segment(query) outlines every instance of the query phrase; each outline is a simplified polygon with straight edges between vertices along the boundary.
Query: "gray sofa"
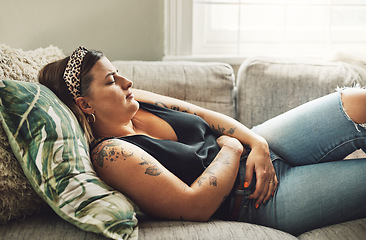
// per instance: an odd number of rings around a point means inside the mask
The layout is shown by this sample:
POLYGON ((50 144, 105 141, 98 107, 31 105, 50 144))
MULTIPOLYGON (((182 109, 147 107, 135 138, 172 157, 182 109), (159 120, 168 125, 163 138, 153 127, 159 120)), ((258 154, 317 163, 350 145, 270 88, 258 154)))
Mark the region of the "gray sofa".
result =
MULTIPOLYGON (((241 65, 236 75, 231 66, 223 63, 167 62, 115 61, 113 63, 120 73, 133 80, 135 87, 182 99, 207 108, 221 112, 235 118, 250 128, 270 118, 308 101, 333 91, 337 86, 350 85, 357 83, 364 85, 365 80, 361 67, 341 62, 329 62, 259 57, 248 59, 241 65)), ((140 240, 171 239, 284 239, 365 239, 366 233, 366 218, 313 230, 298 236, 294 236, 281 231, 261 226, 245 223, 222 221, 214 219, 204 223, 200 222, 162 221, 150 219, 140 220, 138 226, 138 234, 140 240)), ((0 239, 105 239, 105 237, 89 232, 85 232, 66 222, 47 208, 39 214, 34 214, 22 220, 14 220, 0 226, 0 239)))

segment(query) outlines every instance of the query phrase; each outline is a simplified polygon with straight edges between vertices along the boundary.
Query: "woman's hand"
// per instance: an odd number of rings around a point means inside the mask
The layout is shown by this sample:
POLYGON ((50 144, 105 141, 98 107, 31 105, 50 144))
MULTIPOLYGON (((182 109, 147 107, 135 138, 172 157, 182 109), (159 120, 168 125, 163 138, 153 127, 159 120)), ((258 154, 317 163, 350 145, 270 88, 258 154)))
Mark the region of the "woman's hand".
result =
POLYGON ((235 138, 227 136, 228 135, 223 135, 216 139, 217 144, 222 148, 222 147, 226 146, 230 148, 234 151, 239 153, 242 154, 245 150, 243 146, 239 140, 235 138))
POLYGON ((249 186, 251 182, 253 175, 254 170, 256 174, 256 184, 254 193, 249 197, 252 199, 256 199, 255 206, 257 209, 261 203, 266 203, 274 193, 277 187, 278 183, 277 178, 272 162, 270 158, 269 149, 268 145, 265 140, 259 142, 255 145, 251 146, 251 151, 248 156, 246 166, 245 181, 244 186, 245 188, 249 186))

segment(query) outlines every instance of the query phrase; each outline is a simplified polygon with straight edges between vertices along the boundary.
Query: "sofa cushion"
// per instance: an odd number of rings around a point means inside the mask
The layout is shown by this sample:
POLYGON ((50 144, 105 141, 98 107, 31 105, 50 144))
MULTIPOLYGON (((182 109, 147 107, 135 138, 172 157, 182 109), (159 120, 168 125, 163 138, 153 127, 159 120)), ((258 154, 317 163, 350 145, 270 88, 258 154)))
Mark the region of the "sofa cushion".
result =
POLYGON ((254 57, 246 60, 239 68, 237 82, 238 86, 238 120, 247 126, 252 127, 262 123, 267 120, 300 105, 304 103, 332 92, 339 86, 351 86, 357 82, 364 86, 366 81, 358 71, 359 67, 353 67, 349 64, 340 62, 328 62, 300 59, 261 57, 254 57))
POLYGON ((315 239, 320 240, 328 240, 330 239, 335 240, 352 239, 356 240, 360 239, 365 239, 366 233, 366 218, 362 218, 364 219, 360 219, 347 222, 338 224, 317 229, 301 234, 297 239, 304 240, 311 240, 315 239))
POLYGON ((293 240, 297 238, 287 233, 270 228, 248 223, 216 220, 212 220, 208 222, 166 221, 161 221, 141 222, 139 229, 139 240, 161 240, 182 239, 217 240, 227 239, 234 240, 254 240, 258 239, 285 240, 293 240))
POLYGON ((234 84, 235 78, 232 67, 230 65, 222 63, 183 62, 161 62, 133 61, 114 61, 112 63, 118 70, 121 75, 131 79, 134 83, 134 87, 139 89, 148 90, 160 94, 173 97, 190 102, 199 106, 220 112, 235 118, 235 89, 234 84))
POLYGON ((11 47, 4 44, 0 44, 0 79, 8 79, 31 82, 37 82, 38 74, 39 70, 44 66, 49 63, 60 59, 65 57, 61 49, 52 45, 48 47, 25 51, 21 49, 16 49, 11 47))
POLYGON ((88 144, 81 128, 72 112, 55 96, 51 90, 40 84, 8 80, 2 80, 0 84, 0 103, 1 121, 9 139, 10 144, 28 180, 36 191, 49 205, 56 213, 69 222, 84 230, 103 234, 114 239, 127 239, 130 235, 135 236, 137 222, 135 210, 136 206, 119 192, 115 191, 105 184, 97 177, 90 160, 88 144))
MULTIPOLYGON (((246 223, 212 220, 208 222, 167 221, 147 221, 139 223, 138 240, 227 240, 261 240, 265 239, 276 240, 292 240, 296 239, 294 236, 274 229, 246 223)), ((47 240, 52 236, 52 239, 57 239, 78 240, 82 239, 95 240, 108 240, 104 237, 90 232, 85 232, 66 222, 51 212, 49 213, 43 212, 42 215, 34 215, 29 217, 22 221, 11 222, 6 225, 0 225, 0 236, 4 239, 23 239, 26 235, 28 239, 47 240)))
MULTIPOLYGON (((46 206, 39 196, 35 193, 30 184, 26 179, 23 172, 10 147, 7 137, 1 124, 0 125, 0 209, 0 223, 4 223, 10 220, 23 218, 36 212, 43 210, 46 206)), ((64 57, 62 50, 56 47, 51 46, 34 50, 24 51, 20 49, 15 49, 0 43, 0 79, 8 79, 31 82, 36 82, 39 70, 48 63, 64 57)))
POLYGON ((68 240, 109 240, 105 236, 91 232, 86 232, 69 223, 65 221, 54 213, 46 210, 39 214, 34 214, 24 219, 15 221, 11 221, 6 224, 0 226, 0 238, 5 240, 17 240, 21 239, 40 240, 48 240, 53 239, 57 240, 61 239, 68 240))

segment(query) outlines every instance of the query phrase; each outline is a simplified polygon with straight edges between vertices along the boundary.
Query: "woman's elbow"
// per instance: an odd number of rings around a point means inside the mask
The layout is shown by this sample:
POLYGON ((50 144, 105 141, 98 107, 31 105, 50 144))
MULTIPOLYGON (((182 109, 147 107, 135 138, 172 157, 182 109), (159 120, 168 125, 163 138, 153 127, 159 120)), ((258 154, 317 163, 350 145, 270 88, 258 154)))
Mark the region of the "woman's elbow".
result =
POLYGON ((208 222, 216 210, 216 208, 211 201, 204 202, 206 201, 202 200, 205 198, 199 198, 197 199, 193 198, 188 205, 188 209, 184 210, 186 217, 187 218, 182 217, 186 220, 202 222, 208 222))

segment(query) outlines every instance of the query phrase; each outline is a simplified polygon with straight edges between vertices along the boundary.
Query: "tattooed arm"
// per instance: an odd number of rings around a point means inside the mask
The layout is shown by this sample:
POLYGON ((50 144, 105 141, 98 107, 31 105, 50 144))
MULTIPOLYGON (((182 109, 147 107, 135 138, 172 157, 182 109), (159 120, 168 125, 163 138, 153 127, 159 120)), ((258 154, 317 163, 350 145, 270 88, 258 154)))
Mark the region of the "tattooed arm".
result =
POLYGON ((245 178, 245 183, 244 188, 247 184, 249 186, 253 176, 254 170, 256 173, 256 189, 251 198, 256 199, 255 207, 258 207, 263 202, 267 201, 275 190, 277 186, 277 177, 272 163, 270 158, 268 145, 265 139, 255 133, 239 122, 223 114, 202 108, 192 104, 176 99, 159 95, 141 90, 133 89, 136 99, 140 101, 148 102, 172 109, 197 115, 203 118, 211 127, 214 130, 220 134, 230 136, 236 138, 245 146, 251 149, 247 159, 245 178), (273 180, 276 184, 269 184, 273 180))
POLYGON ((106 140, 99 144, 92 152, 92 162, 99 177, 108 185, 130 197, 143 211, 156 217, 172 219, 182 219, 196 221, 204 221, 208 220, 220 205, 225 197, 230 193, 236 178, 240 159, 243 148, 239 141, 233 138, 219 138, 218 143, 222 147, 219 153, 213 161, 196 181, 190 186, 187 185, 161 165, 157 160, 140 148, 123 140, 115 139, 106 140))

